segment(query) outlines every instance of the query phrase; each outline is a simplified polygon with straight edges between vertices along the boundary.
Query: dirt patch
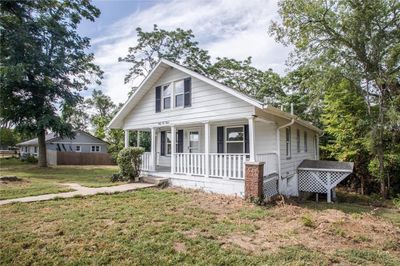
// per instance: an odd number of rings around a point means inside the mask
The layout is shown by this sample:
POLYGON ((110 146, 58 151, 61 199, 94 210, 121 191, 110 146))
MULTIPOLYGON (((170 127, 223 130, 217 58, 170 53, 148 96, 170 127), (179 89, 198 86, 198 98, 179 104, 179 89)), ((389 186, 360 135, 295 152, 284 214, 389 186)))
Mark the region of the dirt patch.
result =
POLYGON ((0 183, 6 184, 9 183, 13 183, 20 182, 18 183, 24 182, 28 182, 28 181, 23 179, 16 176, 3 176, 1 177, 0 178, 0 183))
POLYGON ((180 252, 185 252, 187 249, 185 243, 179 242, 175 242, 173 246, 175 250, 175 251, 180 252))
MULTIPOLYGON (((326 254, 332 254, 341 249, 373 249, 388 250, 396 256, 400 257, 400 246, 392 243, 400 243, 400 229, 393 224, 383 219, 368 213, 352 215, 336 209, 316 210, 303 207, 295 202, 283 200, 275 206, 260 207, 245 201, 241 198, 197 191, 173 188, 189 196, 188 207, 197 207, 215 215, 217 219, 236 219, 236 223, 252 226, 256 229, 252 231, 244 231, 239 228, 225 235, 221 235, 216 238, 223 248, 234 246, 251 253, 274 252, 285 246, 302 245, 313 250, 317 250, 326 254), (242 212, 250 212, 261 208, 267 211, 269 215, 252 218, 246 215, 240 216, 242 212)), ((198 236, 203 236, 203 232, 188 231, 183 234, 189 238, 194 238, 198 236)))

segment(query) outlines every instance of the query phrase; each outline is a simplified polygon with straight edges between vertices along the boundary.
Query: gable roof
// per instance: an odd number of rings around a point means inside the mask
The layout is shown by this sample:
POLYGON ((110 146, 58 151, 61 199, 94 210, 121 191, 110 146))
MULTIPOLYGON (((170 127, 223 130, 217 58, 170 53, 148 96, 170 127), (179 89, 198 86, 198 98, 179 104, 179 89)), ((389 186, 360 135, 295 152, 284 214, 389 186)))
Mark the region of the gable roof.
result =
POLYGON ((125 103, 123 106, 107 126, 109 128, 121 128, 123 125, 123 120, 131 111, 135 106, 148 91, 148 90, 152 88, 158 80, 165 72, 168 68, 174 68, 178 70, 204 82, 221 90, 246 102, 264 111, 283 118, 290 119, 295 119, 298 123, 315 131, 322 132, 321 130, 314 126, 309 122, 302 120, 297 116, 289 114, 253 98, 247 95, 209 78, 185 67, 162 58, 141 83, 137 89, 125 103))
MULTIPOLYGON (((65 139, 63 137, 59 137, 57 134, 52 132, 53 133, 50 133, 45 135, 45 139, 46 143, 50 143, 54 142, 56 143, 59 141, 61 141, 65 139)), ((16 144, 16 146, 37 146, 38 144, 38 138, 36 138, 16 144)), ((74 132, 84 134, 105 144, 108 144, 108 142, 104 141, 101 139, 94 136, 87 132, 80 130, 78 130, 74 132)), ((66 138, 69 139, 71 138, 66 138)))

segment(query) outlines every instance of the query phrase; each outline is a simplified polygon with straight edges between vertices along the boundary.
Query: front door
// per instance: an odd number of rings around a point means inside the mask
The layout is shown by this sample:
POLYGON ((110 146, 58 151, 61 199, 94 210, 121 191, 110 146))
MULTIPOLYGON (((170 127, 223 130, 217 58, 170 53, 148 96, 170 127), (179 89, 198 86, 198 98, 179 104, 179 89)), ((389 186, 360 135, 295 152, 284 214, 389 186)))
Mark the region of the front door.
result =
POLYGON ((188 130, 188 152, 191 153, 199 153, 200 151, 200 131, 198 130, 190 130, 192 129, 188 130))

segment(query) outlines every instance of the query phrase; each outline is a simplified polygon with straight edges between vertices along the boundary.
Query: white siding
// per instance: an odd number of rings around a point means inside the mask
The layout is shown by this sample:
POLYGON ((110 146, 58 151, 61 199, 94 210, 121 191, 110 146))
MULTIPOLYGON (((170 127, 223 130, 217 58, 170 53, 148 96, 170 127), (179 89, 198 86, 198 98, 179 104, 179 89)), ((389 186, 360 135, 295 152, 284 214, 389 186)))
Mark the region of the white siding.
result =
POLYGON ((175 69, 171 69, 166 71, 153 88, 150 89, 125 119, 124 129, 137 128, 147 128, 160 123, 184 123, 190 121, 201 121, 224 119, 235 116, 244 118, 253 115, 255 111, 255 107, 244 101, 223 91, 195 78, 192 78, 192 106, 187 108, 172 109, 155 113, 155 86, 161 85, 170 82, 186 78, 189 76, 184 73, 175 69))
POLYGON ((297 124, 291 125, 291 156, 289 159, 286 155, 286 129, 284 128, 280 130, 280 140, 281 162, 281 174, 284 178, 288 177, 288 179, 284 179, 283 182, 287 181, 287 185, 285 182, 283 188, 287 194, 296 196, 298 195, 297 186, 298 188, 297 173, 297 168, 300 163, 305 159, 316 159, 316 151, 314 143, 314 138, 317 133, 310 130, 297 124), (300 129, 300 152, 297 151, 297 129, 300 129), (306 153, 304 150, 304 131, 308 132, 307 133, 307 140, 308 148, 306 153))

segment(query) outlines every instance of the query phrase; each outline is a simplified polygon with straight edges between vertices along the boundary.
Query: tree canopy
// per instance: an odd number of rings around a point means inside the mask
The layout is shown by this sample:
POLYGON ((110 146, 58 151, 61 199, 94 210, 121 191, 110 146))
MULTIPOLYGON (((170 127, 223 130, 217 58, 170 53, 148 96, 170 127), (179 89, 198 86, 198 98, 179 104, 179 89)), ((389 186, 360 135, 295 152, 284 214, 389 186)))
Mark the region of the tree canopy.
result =
MULTIPOLYGON (((314 94, 320 94, 319 99, 329 90, 328 94, 334 95, 330 98, 325 98, 324 105, 333 106, 338 102, 332 101, 344 90, 332 91, 331 88, 342 88, 344 79, 351 84, 346 84, 349 94, 364 101, 367 113, 363 118, 369 120, 364 125, 363 131, 368 138, 369 150, 373 158, 370 164, 371 171, 375 166, 374 174, 381 183, 381 194, 385 195, 387 187, 387 180, 394 174, 385 167, 385 156, 393 153, 394 146, 387 144, 398 138, 400 122, 399 117, 400 107, 397 103, 400 96, 400 2, 393 0, 356 0, 352 1, 340 0, 317 0, 313 1, 297 0, 281 0, 279 4, 279 11, 283 23, 273 22, 270 28, 270 33, 274 35, 278 41, 287 44, 293 44, 295 48, 290 61, 292 67, 300 69, 311 69, 315 72, 307 79, 312 80, 320 79, 317 83, 308 82, 308 89, 314 94)), ((324 121, 333 121, 335 116, 342 110, 333 108, 324 121)), ((350 140, 357 142, 358 137, 354 136, 350 140)), ((350 134, 346 129, 341 135, 350 134)), ((336 140, 341 138, 336 135, 336 140)), ((346 123, 351 123, 349 119, 346 123)))
POLYGON ((14 125, 17 129, 35 132, 39 141, 39 166, 47 166, 46 156, 45 135, 47 128, 61 135, 71 134, 72 126, 65 122, 58 113, 58 107, 63 105, 74 106, 82 99, 79 92, 87 88, 88 84, 99 81, 101 74, 100 68, 93 63, 93 55, 86 52, 90 45, 89 39, 79 36, 77 32, 77 26, 83 18, 93 21, 101 12, 87 0, 65 0, 17 1, 5 0, 0 2, 1 11, 0 26, 0 49, 2 56, 2 60, 0 68, 1 87, 0 94, 0 115, 2 122, 14 125))

